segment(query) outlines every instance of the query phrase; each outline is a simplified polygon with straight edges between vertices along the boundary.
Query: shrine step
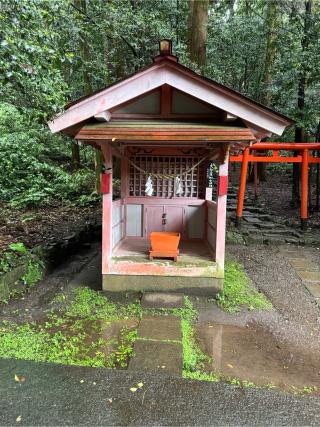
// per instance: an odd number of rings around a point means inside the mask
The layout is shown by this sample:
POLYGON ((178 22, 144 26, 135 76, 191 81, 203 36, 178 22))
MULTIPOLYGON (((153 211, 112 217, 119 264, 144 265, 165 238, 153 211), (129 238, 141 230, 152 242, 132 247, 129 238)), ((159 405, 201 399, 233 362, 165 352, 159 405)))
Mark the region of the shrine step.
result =
POLYGON ((141 305, 143 308, 162 309, 183 308, 185 307, 184 300, 184 293, 165 293, 151 292, 147 292, 143 294, 141 301, 141 305))

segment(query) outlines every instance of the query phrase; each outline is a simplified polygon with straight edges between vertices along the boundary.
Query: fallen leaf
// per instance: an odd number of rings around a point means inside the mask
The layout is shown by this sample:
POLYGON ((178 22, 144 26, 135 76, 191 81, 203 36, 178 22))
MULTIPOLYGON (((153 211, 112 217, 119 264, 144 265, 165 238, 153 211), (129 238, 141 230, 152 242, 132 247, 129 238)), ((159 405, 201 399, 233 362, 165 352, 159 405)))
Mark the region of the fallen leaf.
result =
POLYGON ((22 417, 21 416, 20 414, 16 419, 17 424, 18 423, 21 422, 22 417))
POLYGON ((228 364, 227 365, 229 368, 233 368, 233 365, 232 364, 228 364))
POLYGON ((113 399, 112 398, 108 398, 107 401, 110 403, 112 403, 113 399))
POLYGON ((14 378, 16 382, 23 382, 25 381, 25 377, 21 376, 19 376, 15 374, 14 378))
POLYGON ((136 385, 140 388, 142 388, 144 384, 141 382, 136 385))
POLYGON ((82 379, 81 378, 80 383, 84 383, 84 380, 82 379))
POLYGON ((136 392, 137 390, 137 388, 135 387, 133 387, 131 388, 130 389, 131 392, 136 392))

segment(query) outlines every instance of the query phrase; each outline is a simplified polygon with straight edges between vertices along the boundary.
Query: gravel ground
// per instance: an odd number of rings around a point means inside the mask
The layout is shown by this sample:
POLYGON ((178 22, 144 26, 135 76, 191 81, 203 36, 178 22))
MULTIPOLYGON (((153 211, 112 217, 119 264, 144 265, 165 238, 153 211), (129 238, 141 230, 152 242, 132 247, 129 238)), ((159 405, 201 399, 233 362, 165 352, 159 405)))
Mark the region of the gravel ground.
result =
MULTIPOLYGON (((227 256, 242 263, 246 271, 256 288, 265 294, 274 306, 274 310, 267 312, 259 311, 251 314, 243 313, 238 316, 240 322, 245 317, 246 321, 255 323, 267 330, 280 339, 300 348, 306 348, 310 351, 320 352, 320 310, 314 299, 303 284, 289 262, 280 252, 277 246, 256 245, 252 246, 227 245, 227 256)), ((316 263, 320 263, 320 250, 313 248, 301 248, 301 256, 310 258, 316 263)))

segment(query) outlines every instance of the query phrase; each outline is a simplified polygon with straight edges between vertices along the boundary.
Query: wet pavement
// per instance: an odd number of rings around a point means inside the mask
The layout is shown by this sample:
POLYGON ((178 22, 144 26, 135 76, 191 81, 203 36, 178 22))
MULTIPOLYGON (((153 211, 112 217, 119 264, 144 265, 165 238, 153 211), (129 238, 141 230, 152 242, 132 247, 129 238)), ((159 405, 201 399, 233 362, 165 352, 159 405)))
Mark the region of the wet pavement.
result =
POLYGON ((179 379, 154 373, 127 372, 95 368, 76 367, 12 360, 0 360, 0 425, 44 425, 48 426, 73 425, 150 425, 154 426, 167 425, 226 425, 230 426, 249 425, 282 425, 287 426, 320 425, 320 398, 310 396, 296 396, 273 390, 255 389, 247 389, 221 383, 212 383, 179 379), (15 380, 15 375, 25 380, 19 382, 15 380), (130 391, 133 386, 137 391, 130 391))
POLYGON ((212 357, 213 362, 207 367, 214 372, 220 373, 227 378, 234 377, 246 382, 251 382, 258 386, 276 387, 293 392, 298 391, 320 393, 320 358, 318 353, 313 354, 285 343, 276 339, 273 335, 257 325, 253 325, 242 327, 230 325, 214 324, 198 324, 197 329, 197 337, 204 351, 212 357))

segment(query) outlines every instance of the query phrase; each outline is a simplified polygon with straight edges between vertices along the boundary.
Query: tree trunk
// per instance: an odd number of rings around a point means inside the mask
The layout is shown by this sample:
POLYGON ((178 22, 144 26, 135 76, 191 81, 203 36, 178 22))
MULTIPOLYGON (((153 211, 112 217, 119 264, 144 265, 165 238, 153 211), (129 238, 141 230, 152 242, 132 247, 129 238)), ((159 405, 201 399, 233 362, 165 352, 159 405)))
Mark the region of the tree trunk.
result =
POLYGON ((100 181, 100 177, 103 167, 103 156, 101 150, 95 148, 94 153, 95 175, 95 190, 98 195, 100 192, 101 183, 100 181))
POLYGON ((72 141, 72 146, 71 148, 72 152, 71 163, 71 167, 72 173, 80 168, 81 161, 80 163, 80 148, 77 142, 76 141, 72 141))
MULTIPOLYGON (((90 61, 90 57, 89 44, 87 43, 85 29, 85 22, 83 28, 81 32, 80 49, 80 55, 82 63, 82 72, 84 84, 84 95, 88 95, 93 92, 93 88, 91 82, 90 75, 87 68, 87 65, 90 61)), ((102 154, 100 150, 94 149, 95 180, 95 190, 98 194, 100 191, 100 175, 102 171, 103 163, 103 159, 102 154)), ((84 16, 87 14, 87 0, 74 0, 74 4, 78 10, 81 10, 84 16)))
POLYGON ((188 0, 189 9, 188 11, 187 30, 187 39, 189 54, 191 51, 191 46, 192 30, 193 12, 194 0, 188 0))
POLYGON ((278 17, 278 0, 269 0, 267 4, 267 10, 266 23, 268 30, 266 44, 266 50, 264 70, 263 77, 263 84, 264 92, 262 96, 262 100, 265 105, 269 107, 272 105, 272 93, 271 89, 272 83, 272 69, 274 62, 277 48, 276 44, 277 38, 277 30, 279 22, 278 17))
MULTIPOLYGON (((278 16, 278 0, 269 0, 267 3, 266 21, 266 25, 268 30, 266 43, 266 47, 265 62, 263 74, 263 82, 262 86, 264 91, 262 95, 262 103, 270 108, 272 105, 272 93, 271 89, 272 85, 272 69, 275 59, 277 47, 276 44, 277 38, 278 16)), ((267 177, 267 163, 258 163, 258 175, 260 181, 266 181, 267 177)))
MULTIPOLYGON (((307 74, 306 70, 306 66, 305 53, 308 47, 309 43, 309 36, 310 22, 312 6, 312 0, 305 0, 305 12, 304 21, 303 34, 301 42, 302 52, 302 58, 301 69, 299 77, 298 88, 298 99, 297 103, 298 111, 298 119, 300 124, 296 126, 295 131, 295 142, 303 142, 305 138, 305 133, 303 124, 304 116, 305 99, 306 79, 307 74)), ((291 205, 294 207, 299 206, 300 200, 299 177, 300 179, 300 167, 298 163, 293 163, 292 172, 292 196, 291 205)))
POLYGON ((202 72, 206 62, 206 59, 207 29, 208 17, 209 0, 197 0, 193 2, 189 2, 189 7, 192 7, 192 12, 190 11, 192 14, 192 24, 191 28, 190 49, 190 57, 191 61, 195 63, 200 67, 202 72))

